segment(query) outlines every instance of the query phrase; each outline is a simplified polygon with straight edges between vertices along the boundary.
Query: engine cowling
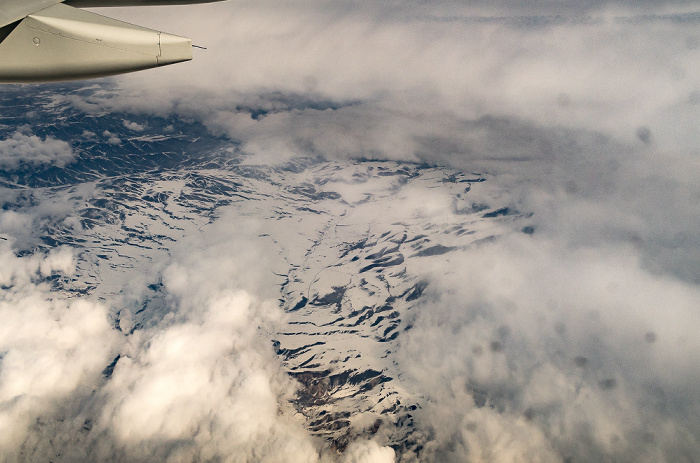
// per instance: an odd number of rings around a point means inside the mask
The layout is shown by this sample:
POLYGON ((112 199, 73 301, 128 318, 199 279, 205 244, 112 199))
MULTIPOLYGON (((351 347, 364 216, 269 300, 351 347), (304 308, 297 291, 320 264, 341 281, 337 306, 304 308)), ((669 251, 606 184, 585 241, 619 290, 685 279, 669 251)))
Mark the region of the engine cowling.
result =
POLYGON ((190 39, 140 27, 62 4, 56 4, 29 16, 0 30, 0 82, 43 82, 93 78, 148 69, 193 59, 190 39))

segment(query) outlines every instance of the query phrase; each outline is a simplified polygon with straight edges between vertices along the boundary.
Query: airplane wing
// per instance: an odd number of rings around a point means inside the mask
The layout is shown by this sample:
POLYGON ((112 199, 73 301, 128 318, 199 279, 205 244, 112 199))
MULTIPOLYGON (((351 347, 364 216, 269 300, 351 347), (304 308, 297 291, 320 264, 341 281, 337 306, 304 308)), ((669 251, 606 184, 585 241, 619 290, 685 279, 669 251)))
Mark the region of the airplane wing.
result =
POLYGON ((0 83, 44 82, 93 78, 147 69, 192 59, 191 39, 156 31, 119 21, 77 8, 77 6, 121 6, 202 3, 206 0, 0 0, 0 83))

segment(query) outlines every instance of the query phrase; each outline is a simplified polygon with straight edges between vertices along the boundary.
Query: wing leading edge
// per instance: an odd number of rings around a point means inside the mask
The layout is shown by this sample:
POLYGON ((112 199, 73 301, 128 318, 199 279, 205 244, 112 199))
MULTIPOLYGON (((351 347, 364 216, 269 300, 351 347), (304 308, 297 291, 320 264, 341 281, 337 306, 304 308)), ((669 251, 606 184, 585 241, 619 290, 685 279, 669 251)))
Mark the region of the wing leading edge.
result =
MULTIPOLYGON (((25 0, 24 6, 14 0, 4 0, 1 5, 3 9, 0 15, 0 41, 0 83, 42 82, 84 79, 137 71, 193 59, 190 39, 144 28, 109 18, 52 0, 25 0)), ((94 6, 111 6, 198 3, 203 1, 151 0, 76 0, 76 4, 94 6)))

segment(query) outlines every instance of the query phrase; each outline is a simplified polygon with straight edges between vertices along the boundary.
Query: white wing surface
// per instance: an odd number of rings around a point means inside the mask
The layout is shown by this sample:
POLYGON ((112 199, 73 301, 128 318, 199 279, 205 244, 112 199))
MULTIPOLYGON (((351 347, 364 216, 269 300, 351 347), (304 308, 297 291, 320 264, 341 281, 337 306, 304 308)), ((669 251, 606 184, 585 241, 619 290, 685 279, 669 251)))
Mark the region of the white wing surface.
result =
POLYGON ((204 3, 204 0, 76 0, 64 2, 60 0, 0 0, 0 83, 44 82, 93 78, 147 69, 192 59, 191 40, 186 38, 148 29, 112 19, 72 6, 111 6, 204 3))

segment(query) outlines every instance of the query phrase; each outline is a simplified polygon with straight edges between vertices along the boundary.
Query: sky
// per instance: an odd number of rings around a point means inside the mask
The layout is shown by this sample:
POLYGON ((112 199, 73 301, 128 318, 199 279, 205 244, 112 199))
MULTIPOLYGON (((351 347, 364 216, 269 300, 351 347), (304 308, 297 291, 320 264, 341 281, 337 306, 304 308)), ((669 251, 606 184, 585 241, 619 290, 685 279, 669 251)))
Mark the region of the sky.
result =
MULTIPOLYGON (((197 48, 193 62, 111 79, 119 91, 105 95, 62 97, 84 112, 119 111, 137 115, 176 116, 201 122, 210 135, 238 141, 250 164, 279 165, 301 156, 341 162, 362 159, 426 163, 488 176, 473 201, 500 202, 531 216, 533 236, 502 228, 502 239, 410 271, 431 283, 396 354, 401 371, 424 402, 415 419, 424 439, 423 461, 690 462, 700 460, 700 403, 698 396, 700 297, 700 133, 700 3, 689 1, 391 1, 233 1, 205 5, 94 10, 112 17, 192 38, 197 48), (252 108, 265 108, 264 117, 253 117, 252 108), (491 407, 477 406, 486 392, 491 407)), ((267 268, 276 265, 266 249, 254 246, 260 223, 226 214, 208 230, 206 248, 195 234, 185 236, 159 270, 174 309, 172 317, 125 340, 110 328, 105 302, 57 298, 41 277, 72 274, 78 257, 67 247, 44 254, 17 256, 12 244, 45 213, 38 207, 31 216, 0 214, 1 255, 0 356, 0 445, 12 461, 21 459, 19 447, 47 455, 46 436, 73 444, 75 462, 97 455, 106 460, 143 461, 156 455, 169 461, 334 461, 362 462, 413 461, 377 440, 354 442, 342 457, 319 452, 319 443, 283 409, 297 387, 282 370, 264 334, 283 322, 267 268), (76 424, 97 404, 102 412, 92 434, 109 437, 86 443, 65 424, 50 422, 37 431, 31 423, 61 407, 73 409, 76 424), (123 356, 107 385, 100 383, 102 370, 118 353, 123 356), (154 404, 153 391, 175 391, 154 404), (169 442, 194 440, 176 451, 169 442), (205 270, 224 268, 219 277, 205 270)), ((19 128, 14 136, 0 141, 0 168, 11 169, 23 162, 67 165, 75 158, 68 140, 33 135, 29 128, 19 128)), ((393 215, 446 217, 455 212, 437 192, 426 205, 417 200, 394 204, 393 215)), ((137 122, 125 121, 126 130, 144 130, 137 122)))

